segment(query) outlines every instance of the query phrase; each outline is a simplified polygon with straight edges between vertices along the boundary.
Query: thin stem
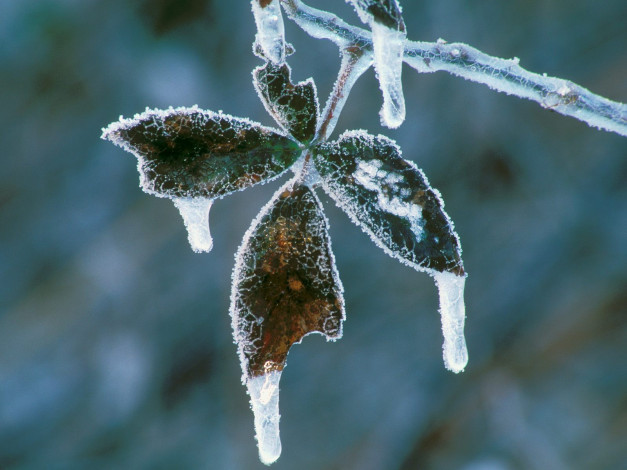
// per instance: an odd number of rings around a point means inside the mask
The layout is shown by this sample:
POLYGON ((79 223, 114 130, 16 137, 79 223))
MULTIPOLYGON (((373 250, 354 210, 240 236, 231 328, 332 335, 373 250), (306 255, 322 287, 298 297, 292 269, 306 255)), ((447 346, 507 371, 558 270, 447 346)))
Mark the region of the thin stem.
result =
POLYGON ((372 62, 372 54, 357 47, 349 47, 343 51, 339 74, 332 91, 327 100, 321 119, 319 123, 314 142, 324 142, 333 131, 345 103, 352 87, 357 80, 370 66, 372 62))
MULTIPOLYGON (((530 72, 520 67, 517 59, 509 60, 492 57, 464 44, 440 41, 436 43, 407 41, 405 44, 404 61, 421 73, 445 71, 468 80, 484 84, 497 91, 536 101, 542 106, 567 116, 573 117, 592 126, 622 135, 627 137, 627 105, 607 99, 569 81, 530 72)), ((364 51, 372 51, 372 36, 369 31, 349 25, 334 15, 310 7, 297 0, 281 0, 289 18, 296 22, 302 29, 313 37, 330 39, 344 49, 351 44, 364 51)))

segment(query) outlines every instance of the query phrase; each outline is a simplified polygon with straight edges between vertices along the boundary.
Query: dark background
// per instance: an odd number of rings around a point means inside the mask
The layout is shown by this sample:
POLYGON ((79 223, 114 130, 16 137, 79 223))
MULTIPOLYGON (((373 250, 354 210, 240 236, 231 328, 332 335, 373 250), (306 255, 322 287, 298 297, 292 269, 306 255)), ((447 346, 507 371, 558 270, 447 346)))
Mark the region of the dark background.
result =
MULTIPOLYGON (((214 205, 210 218, 215 250, 202 256, 191 252, 181 219, 172 203, 140 192, 135 158, 99 138, 102 126, 150 107, 197 105, 273 125, 252 88, 250 71, 261 62, 251 54, 254 24, 248 1, 174 0, 2 0, 0 10, 0 469, 259 469, 253 426, 228 315, 232 258, 252 218, 279 186, 277 182, 230 196, 214 205)), ((391 136, 441 191, 462 241, 467 272, 467 339, 471 358, 466 372, 457 376, 443 369, 436 289, 431 279, 388 258, 324 196, 338 266, 345 288, 347 317, 343 339, 333 344, 314 334, 292 350, 282 380, 281 402, 283 454, 273 469, 444 469, 485 470, 620 469, 627 459, 627 140, 525 102, 442 73, 421 76, 407 66, 403 71, 408 120, 395 132, 379 127, 380 94, 372 69, 357 83, 334 134, 356 127, 391 136)), ((627 101, 627 4, 622 0, 405 0, 404 15, 410 39, 464 41, 496 57, 520 57, 523 68, 571 80, 611 99, 627 101)), ((298 51, 290 59, 296 81, 313 75, 323 102, 334 82, 340 59, 333 43, 311 39, 286 20, 287 35, 298 51)), ((311 1, 358 25, 358 18, 343 1, 311 1)))

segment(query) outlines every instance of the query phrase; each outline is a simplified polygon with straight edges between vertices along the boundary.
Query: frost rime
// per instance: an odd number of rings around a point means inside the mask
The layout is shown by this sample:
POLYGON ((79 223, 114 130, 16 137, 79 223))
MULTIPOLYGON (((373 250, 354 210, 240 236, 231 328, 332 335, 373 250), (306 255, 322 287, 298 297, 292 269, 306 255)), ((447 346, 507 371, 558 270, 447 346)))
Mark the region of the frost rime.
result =
POLYGON ((213 199, 199 198, 173 198, 174 205, 179 211, 184 221, 188 234, 188 239, 193 251, 198 253, 205 252, 209 252, 213 246, 213 241, 210 232, 208 219, 210 209, 213 203, 213 199))
POLYGON ((465 276, 459 276, 449 273, 434 273, 433 276, 439 291, 440 307, 442 326, 442 331, 444 336, 443 353, 444 362, 447 369, 455 373, 463 371, 468 361, 468 354, 464 334, 465 310, 464 298, 465 276))

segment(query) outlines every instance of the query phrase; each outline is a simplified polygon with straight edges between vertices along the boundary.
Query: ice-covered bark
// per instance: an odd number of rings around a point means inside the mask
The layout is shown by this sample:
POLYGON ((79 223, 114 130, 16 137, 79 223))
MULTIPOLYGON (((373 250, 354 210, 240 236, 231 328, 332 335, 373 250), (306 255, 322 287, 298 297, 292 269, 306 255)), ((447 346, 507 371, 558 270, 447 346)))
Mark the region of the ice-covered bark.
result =
POLYGON ((316 332, 325 335, 329 341, 341 337, 344 314, 343 289, 336 270, 325 218, 319 201, 310 188, 291 181, 278 191, 253 222, 246 234, 236 256, 231 299, 231 311, 235 340, 238 346, 243 372, 243 381, 247 386, 251 399, 261 460, 268 464, 277 459, 281 448, 278 433, 278 383, 290 347, 308 334, 316 332))
POLYGON ((592 93, 588 90, 568 80, 532 73, 520 67, 518 59, 503 59, 492 57, 472 47, 462 43, 450 43, 440 40, 436 43, 417 42, 407 41, 405 51, 405 61, 419 72, 426 73, 438 71, 445 71, 468 80, 484 84, 497 91, 535 101, 543 107, 567 116, 573 117, 597 128, 627 136, 627 105, 612 101, 592 93))
POLYGON ((334 129, 340 114, 352 88, 359 77, 369 68, 372 63, 372 53, 358 48, 348 48, 341 51, 341 64, 339 73, 332 92, 328 99, 323 112, 322 117, 319 121, 319 127, 317 131, 317 139, 320 141, 325 141, 334 129))
POLYGON ((252 0, 252 9, 257 29, 257 42, 261 48, 265 56, 275 64, 279 65, 285 63, 285 38, 284 25, 279 0, 252 0))
MULTIPOLYGON (((512 60, 495 58, 462 43, 449 43, 439 40, 435 42, 416 42, 406 40, 404 52, 404 61, 421 73, 445 71, 466 79, 487 85, 495 90, 534 101, 546 108, 567 116, 575 118, 597 128, 627 136, 627 105, 597 95, 570 81, 531 72, 519 67, 517 58, 512 60)), ((373 50, 373 42, 371 33, 361 28, 347 24, 336 16, 308 6, 299 0, 281 0, 288 14, 302 29, 313 37, 329 39, 344 48, 354 46, 364 50, 373 50)))
POLYGON ((321 145, 316 151, 315 163, 322 180, 322 187, 362 230, 366 232, 379 247, 392 256, 420 271, 435 272, 450 272, 460 276, 464 274, 458 237, 454 231, 452 223, 443 209, 443 203, 438 192, 431 187, 423 173, 412 163, 402 158, 400 150, 394 142, 383 136, 374 137, 363 131, 345 132, 336 142, 321 145))
POLYGON ((264 66, 257 67, 253 72, 254 84, 259 96, 267 111, 283 129, 300 142, 305 143, 311 140, 315 136, 318 114, 318 102, 315 84, 311 78, 294 85, 291 81, 291 68, 286 64, 278 66, 268 61, 264 66))

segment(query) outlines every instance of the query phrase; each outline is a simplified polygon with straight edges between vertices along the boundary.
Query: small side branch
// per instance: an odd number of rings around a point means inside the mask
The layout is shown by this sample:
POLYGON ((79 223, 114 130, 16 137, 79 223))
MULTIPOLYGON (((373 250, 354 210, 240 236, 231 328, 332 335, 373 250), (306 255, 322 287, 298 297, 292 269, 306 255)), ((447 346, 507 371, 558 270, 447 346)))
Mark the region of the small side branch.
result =
MULTIPOLYGON (((543 107, 577 119, 597 128, 627 136, 627 105, 607 99, 569 81, 558 78, 532 73, 520 67, 517 59, 509 60, 492 57, 466 44, 439 41, 435 43, 407 41, 405 45, 404 61, 421 73, 444 71, 468 80, 484 84, 497 91, 535 101, 543 107)), ((368 51, 372 51, 372 34, 367 30, 349 25, 334 15, 305 5, 299 0, 280 0, 289 17, 311 36, 331 40, 343 49, 352 46, 368 51)))
POLYGON ((311 36, 318 39, 327 39, 332 41, 338 45, 341 49, 351 46, 363 47, 372 49, 372 37, 370 32, 348 24, 335 15, 328 12, 316 9, 303 4, 300 0, 280 0, 282 5, 288 16, 292 20, 302 29, 311 36))
POLYGON ((339 74, 321 117, 320 125, 316 133, 315 141, 325 142, 334 129, 342 109, 354 84, 357 80, 372 64, 372 54, 355 47, 351 48, 350 47, 343 51, 341 64, 339 74))

